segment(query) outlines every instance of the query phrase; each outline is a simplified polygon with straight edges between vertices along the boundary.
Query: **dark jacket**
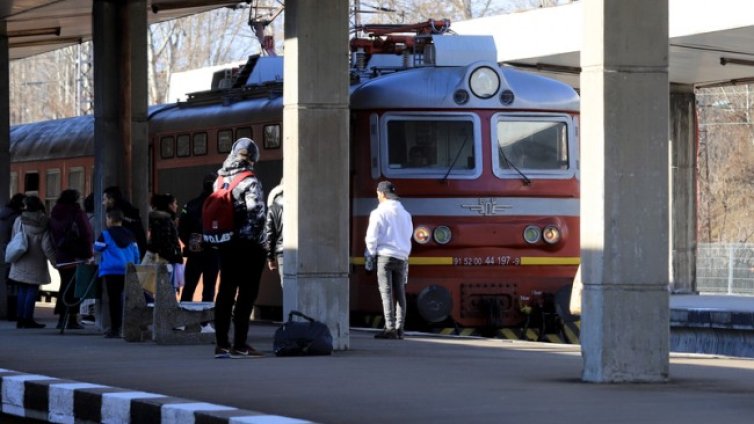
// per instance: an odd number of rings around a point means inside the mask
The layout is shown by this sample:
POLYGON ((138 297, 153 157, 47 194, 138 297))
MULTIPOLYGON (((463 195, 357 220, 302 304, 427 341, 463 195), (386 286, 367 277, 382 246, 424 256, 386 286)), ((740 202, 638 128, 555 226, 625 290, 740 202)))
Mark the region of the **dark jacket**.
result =
POLYGON ((147 245, 147 250, 151 252, 156 253, 163 259, 172 264, 183 262, 180 247, 177 229, 173 214, 159 210, 152 210, 149 215, 149 239, 147 245))
POLYGON ((139 210, 125 200, 120 200, 114 207, 121 210, 124 215, 122 226, 130 230, 135 238, 141 257, 146 253, 147 245, 146 233, 140 215, 139 210))
POLYGON ((87 259, 92 257, 93 234, 87 217, 85 213, 77 203, 71 204, 62 204, 58 203, 52 209, 49 221, 50 231, 53 243, 55 247, 57 263, 61 264, 65 263, 72 262, 78 259, 87 259))
POLYGON ((202 239, 203 228, 202 227, 202 211, 204 202, 210 193, 203 193, 187 202, 183 207, 179 216, 178 223, 178 234, 180 239, 184 246, 183 251, 183 256, 189 256, 200 253, 205 249, 210 248, 202 239), (192 235, 193 234, 194 241, 192 244, 192 235))
POLYGON ((11 238, 12 234, 13 225, 17 217, 21 215, 21 211, 5 205, 0 211, 0 260, 3 260, 5 256, 5 249, 11 238))
POLYGON ((283 194, 282 189, 278 189, 279 185, 271 191, 268 201, 268 209, 265 228, 267 240, 266 247, 268 259, 276 259, 276 255, 283 255, 283 222, 282 218, 283 210, 283 194))

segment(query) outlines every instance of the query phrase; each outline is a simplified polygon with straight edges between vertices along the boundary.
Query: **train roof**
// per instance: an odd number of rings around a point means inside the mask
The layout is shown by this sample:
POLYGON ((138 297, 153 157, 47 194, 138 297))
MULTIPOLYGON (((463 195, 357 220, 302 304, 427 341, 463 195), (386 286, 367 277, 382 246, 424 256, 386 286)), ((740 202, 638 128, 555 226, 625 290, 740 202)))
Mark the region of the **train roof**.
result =
POLYGON ((149 122, 150 132, 159 133, 167 131, 175 131, 176 126, 187 131, 197 129, 222 128, 252 122, 280 122, 283 104, 282 96, 274 96, 258 97, 251 101, 234 101, 197 104, 178 103, 162 105, 154 108, 150 114, 149 122))
POLYGON ((16 125, 11 127, 10 138, 10 157, 12 162, 21 162, 41 160, 62 157, 73 157, 90 156, 94 154, 94 115, 83 116, 16 125))
POLYGON ((579 111, 579 97, 577 92, 570 86, 557 80, 522 71, 492 62, 481 61, 465 66, 435 67, 418 67, 387 74, 352 87, 350 103, 351 109, 402 109, 425 108, 429 105, 439 109, 510 109, 521 110, 551 110, 575 112, 579 111), (469 80, 472 73, 480 67, 492 68, 499 75, 500 87, 496 95, 486 98, 476 97, 469 86, 469 80), (469 100, 462 103, 458 102, 455 96, 458 90, 465 90, 469 100), (512 101, 507 104, 501 100, 501 94, 507 91, 513 92, 512 101))

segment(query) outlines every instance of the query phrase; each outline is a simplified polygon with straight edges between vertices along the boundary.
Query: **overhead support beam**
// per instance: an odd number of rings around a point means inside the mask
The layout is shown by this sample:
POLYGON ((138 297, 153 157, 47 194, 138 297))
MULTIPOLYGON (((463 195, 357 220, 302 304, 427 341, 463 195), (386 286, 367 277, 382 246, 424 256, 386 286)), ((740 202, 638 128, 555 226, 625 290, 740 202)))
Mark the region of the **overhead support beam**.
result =
POLYGON ((162 11, 193 8, 210 6, 219 7, 223 6, 237 8, 238 5, 243 3, 250 4, 252 0, 227 0, 223 1, 211 0, 184 0, 182 1, 160 2, 154 2, 151 7, 152 11, 156 14, 162 11))
POLYGON ((61 29, 58 25, 57 27, 41 28, 35 28, 19 30, 12 31, 8 31, 7 38, 21 37, 42 36, 49 35, 60 36, 61 32, 61 29))
POLYGON ((58 37, 60 38, 42 39, 29 41, 25 41, 15 42, 10 43, 10 48, 37 47, 42 47, 51 45, 78 44, 84 43, 82 37, 58 37))

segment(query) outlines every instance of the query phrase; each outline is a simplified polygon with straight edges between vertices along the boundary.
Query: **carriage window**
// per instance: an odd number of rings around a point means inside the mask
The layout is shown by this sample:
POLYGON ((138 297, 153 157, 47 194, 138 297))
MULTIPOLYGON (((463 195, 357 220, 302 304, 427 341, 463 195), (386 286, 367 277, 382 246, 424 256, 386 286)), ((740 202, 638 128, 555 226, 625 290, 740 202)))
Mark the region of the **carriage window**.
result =
POLYGON ((83 167, 77 167, 68 169, 68 176, 67 187, 76 190, 80 193, 85 193, 85 172, 83 167))
POLYGON ((232 130, 220 130, 218 132, 217 145, 217 149, 218 153, 229 153, 231 149, 233 143, 232 134, 232 130))
POLYGON ((10 188, 9 192, 11 196, 17 193, 18 193, 18 174, 15 172, 11 172, 10 177, 10 188))
POLYGON ((37 194, 39 190, 39 172, 34 171, 24 173, 24 180, 23 193, 28 195, 29 194, 37 194))
POLYGON ((554 171, 568 169, 568 146, 567 127, 566 123, 549 120, 540 119, 538 120, 500 120, 497 124, 496 132, 497 138, 497 155, 495 167, 496 174, 519 170, 554 171))
POLYGON ((179 135, 176 140, 176 157, 187 157, 191 155, 190 135, 179 135))
POLYGON ((192 149, 194 155, 207 155, 207 133, 198 133, 193 135, 193 145, 192 149))
POLYGON ((281 144, 280 125, 274 124, 276 125, 264 125, 264 145, 265 149, 276 149, 280 148, 281 144))
POLYGON ((441 177, 448 175, 473 175, 477 166, 477 156, 475 147, 474 122, 465 118, 451 117, 431 117, 427 119, 393 119, 387 122, 387 172, 392 174, 401 175, 415 174, 420 176, 441 177))
POLYGON ((252 134, 252 129, 249 127, 244 127, 236 129, 236 140, 240 138, 252 138, 253 132, 252 134))
POLYGON ((50 211, 52 207, 55 203, 60 194, 61 190, 61 177, 59 169, 51 169, 46 172, 46 179, 45 194, 44 198, 47 211, 50 211))
POLYGON ((164 159, 171 158, 174 156, 174 141, 173 137, 163 137, 160 141, 160 157, 164 159))

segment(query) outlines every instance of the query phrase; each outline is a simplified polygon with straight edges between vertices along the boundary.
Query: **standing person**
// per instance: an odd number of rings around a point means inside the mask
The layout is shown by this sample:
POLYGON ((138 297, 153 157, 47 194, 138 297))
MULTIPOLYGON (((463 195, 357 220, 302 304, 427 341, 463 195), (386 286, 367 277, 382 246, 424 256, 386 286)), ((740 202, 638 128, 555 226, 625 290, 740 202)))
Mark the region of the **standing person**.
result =
POLYGON ((166 194, 155 194, 151 197, 150 204, 152 208, 149 214, 149 237, 147 243, 147 251, 159 256, 159 261, 172 265, 179 264, 183 265, 183 259, 181 253, 177 227, 176 225, 177 203, 176 198, 167 192, 166 194))
POLYGON ((124 216, 122 224, 124 227, 130 230, 136 239, 141 257, 146 253, 147 245, 146 235, 140 215, 139 210, 126 200, 123 195, 121 189, 117 186, 112 186, 107 188, 103 191, 102 202, 106 212, 114 208, 120 209, 124 216))
MULTIPOLYGON (((13 225, 17 217, 20 216, 23 209, 23 201, 26 196, 21 193, 15 193, 0 212, 0 260, 4 260, 6 246, 11 240, 13 225)), ((10 321, 16 321, 16 316, 17 296, 15 295, 16 287, 15 283, 9 278, 10 264, 6 264, 5 271, 5 280, 7 292, 7 299, 1 299, 0 301, 7 301, 7 319, 10 321)))
POLYGON ((124 218, 123 212, 118 209, 110 209, 106 214, 106 223, 107 229, 101 233, 94 245, 94 250, 101 254, 98 275, 103 278, 104 285, 107 291, 109 303, 110 330, 105 333, 105 338, 120 338, 123 310, 123 298, 126 267, 128 263, 138 264, 140 260, 139 250, 134 235, 122 225, 124 218))
POLYGON ((387 339, 402 339, 404 334, 404 327, 406 311, 405 285, 408 277, 408 260, 411 250, 411 239, 413 231, 412 218, 399 201, 395 187, 390 181, 381 181, 376 188, 378 207, 371 212, 365 239, 366 245, 365 262, 369 271, 369 265, 374 263, 375 256, 379 290, 381 295, 385 319, 385 329, 374 338, 387 339))
POLYGON ((272 189, 269 195, 267 205, 268 209, 265 228, 267 240, 266 247, 268 268, 272 271, 278 270, 281 287, 283 286, 283 255, 284 251, 283 246, 283 223, 282 219, 283 209, 283 184, 282 179, 279 185, 272 189))
POLYGON ((215 358, 240 358, 259 357, 264 355, 247 344, 248 330, 251 312, 258 293, 261 274, 265 263, 265 207, 263 191, 260 182, 253 173, 254 165, 259 159, 259 151, 255 142, 248 138, 240 138, 233 145, 231 151, 218 172, 218 178, 214 187, 214 191, 230 186, 236 176, 247 171, 251 173, 233 187, 231 193, 235 214, 233 235, 230 240, 219 245, 221 275, 215 310, 216 347, 215 358), (234 327, 232 346, 228 338, 232 316, 234 327))
POLYGON ((18 286, 17 315, 17 328, 44 328, 45 324, 38 323, 34 319, 34 308, 40 285, 48 284, 51 280, 47 264, 48 259, 54 265, 56 264, 54 248, 48 227, 48 219, 43 202, 36 196, 29 196, 24 199, 24 209, 20 216, 14 222, 12 234, 23 232, 27 238, 28 248, 25 254, 11 265, 9 276, 18 286))
POLYGON ((51 211, 49 222, 50 230, 55 249, 57 263, 60 276, 60 288, 54 312, 59 315, 57 328, 78 329, 84 328, 78 322, 79 308, 75 296, 75 283, 74 279, 76 267, 75 262, 85 261, 92 257, 92 249, 93 237, 87 216, 79 204, 80 194, 77 190, 67 189, 62 191, 51 211), (68 321, 64 322, 67 311, 68 321))
MULTIPOLYGON (((217 178, 215 174, 208 174, 203 178, 202 191, 197 197, 187 202, 182 208, 178 222, 178 234, 184 245, 183 254, 186 258, 185 283, 181 293, 181 301, 192 301, 195 290, 201 277, 203 281, 202 302, 214 302, 215 287, 219 269, 219 260, 217 248, 203 241, 202 234, 202 210, 204 202, 213 190, 213 184, 217 178)), ((214 331, 209 323, 202 327, 202 331, 214 331)))

